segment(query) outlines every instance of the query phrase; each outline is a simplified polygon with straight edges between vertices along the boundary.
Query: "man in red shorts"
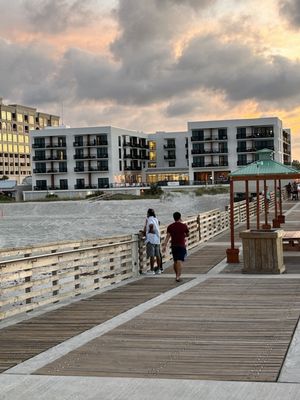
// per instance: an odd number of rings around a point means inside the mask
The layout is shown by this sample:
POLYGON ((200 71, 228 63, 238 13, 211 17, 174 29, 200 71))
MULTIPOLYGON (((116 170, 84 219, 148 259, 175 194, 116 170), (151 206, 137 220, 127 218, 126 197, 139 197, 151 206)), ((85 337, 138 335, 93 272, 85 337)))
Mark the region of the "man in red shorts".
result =
POLYGON ((188 226, 181 221, 181 214, 178 212, 174 212, 173 217, 175 222, 171 224, 167 227, 167 235, 163 245, 163 252, 165 252, 169 240, 171 237, 171 249, 173 257, 174 263, 173 267, 176 275, 176 281, 180 282, 182 263, 184 261, 186 254, 186 248, 185 239, 189 234, 188 226))

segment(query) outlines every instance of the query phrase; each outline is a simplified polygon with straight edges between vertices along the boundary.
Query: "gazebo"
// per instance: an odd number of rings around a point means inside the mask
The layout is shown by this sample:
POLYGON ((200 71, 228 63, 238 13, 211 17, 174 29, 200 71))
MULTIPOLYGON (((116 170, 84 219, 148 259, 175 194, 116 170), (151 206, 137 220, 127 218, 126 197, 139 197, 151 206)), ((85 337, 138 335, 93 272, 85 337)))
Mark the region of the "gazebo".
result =
POLYGON ((227 263, 239 263, 239 249, 235 248, 234 233, 234 181, 245 181, 246 212, 246 221, 247 229, 250 229, 249 196, 249 181, 256 181, 256 197, 257 201, 256 210, 256 229, 271 229, 271 226, 268 221, 267 180, 274 182, 275 197, 278 189, 279 203, 279 211, 277 201, 275 201, 275 217, 273 220, 273 228, 279 228, 281 223, 285 223, 285 217, 282 211, 282 180, 293 179, 300 179, 300 172, 291 167, 275 161, 271 159, 273 151, 268 149, 263 149, 256 152, 258 156, 258 160, 229 174, 230 182, 230 235, 231 247, 227 251, 227 263), (260 227, 260 182, 263 181, 263 186, 262 190, 264 195, 263 199, 264 205, 264 224, 260 227))

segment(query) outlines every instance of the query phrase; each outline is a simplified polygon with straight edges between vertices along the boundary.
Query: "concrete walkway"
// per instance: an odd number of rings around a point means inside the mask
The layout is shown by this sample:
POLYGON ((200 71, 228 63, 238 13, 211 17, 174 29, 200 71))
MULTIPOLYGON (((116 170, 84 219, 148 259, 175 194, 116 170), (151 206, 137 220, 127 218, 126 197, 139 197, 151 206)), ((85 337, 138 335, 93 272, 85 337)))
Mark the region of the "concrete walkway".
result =
MULTIPOLYGON (((146 277, 77 301, 62 308, 53 307, 44 314, 40 312, 0 324, 0 362, 3 371, 0 375, 0 400, 71 399, 196 399, 296 399, 300 399, 300 328, 298 323, 300 314, 300 253, 290 252, 285 254, 287 274, 272 276, 239 274, 240 266, 224 274, 228 267, 222 255, 229 242, 229 234, 225 233, 191 253, 185 265, 183 284, 176 285, 171 269, 157 277, 146 277), (5 369, 5 357, 12 362, 5 369), (24 349, 14 355, 13 348, 24 349)), ((300 203, 290 203, 285 204, 287 210, 285 230, 299 229, 300 203)))

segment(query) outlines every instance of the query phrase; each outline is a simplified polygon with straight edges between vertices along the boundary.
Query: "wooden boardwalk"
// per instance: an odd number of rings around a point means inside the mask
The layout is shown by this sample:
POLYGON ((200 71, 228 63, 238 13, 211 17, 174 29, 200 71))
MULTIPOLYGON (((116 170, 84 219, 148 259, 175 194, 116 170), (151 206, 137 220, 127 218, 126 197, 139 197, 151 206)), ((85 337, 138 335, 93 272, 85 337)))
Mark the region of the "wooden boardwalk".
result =
MULTIPOLYGON (((190 254, 184 266, 184 278, 181 284, 175 283, 172 270, 168 268, 163 275, 143 278, 98 294, 36 317, 0 329, 0 373, 96 326, 100 325, 133 308, 177 288, 183 291, 149 309, 142 314, 100 336, 34 372, 38 375, 154 378, 253 381, 275 382, 278 378, 300 314, 300 263, 300 254, 286 255, 286 264, 293 265, 292 276, 260 277, 239 275, 239 266, 232 266, 226 274, 206 275, 212 268, 224 259, 229 240, 229 233, 225 232, 190 254), (204 280, 191 287, 186 286, 195 281, 195 276, 204 280)), ((298 209, 287 216, 285 228, 293 230, 299 218, 298 209)), ((287 203, 284 208, 292 207, 294 203, 287 203)))

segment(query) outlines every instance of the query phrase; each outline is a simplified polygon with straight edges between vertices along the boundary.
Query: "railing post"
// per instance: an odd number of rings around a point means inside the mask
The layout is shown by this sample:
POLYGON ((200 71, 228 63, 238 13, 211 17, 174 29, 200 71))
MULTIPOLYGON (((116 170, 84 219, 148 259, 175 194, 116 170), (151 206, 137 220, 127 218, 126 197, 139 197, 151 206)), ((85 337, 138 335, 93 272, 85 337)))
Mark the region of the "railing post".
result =
POLYGON ((132 271, 134 276, 138 276, 140 268, 140 241, 139 234, 133 234, 132 237, 131 255, 132 261, 132 271))

